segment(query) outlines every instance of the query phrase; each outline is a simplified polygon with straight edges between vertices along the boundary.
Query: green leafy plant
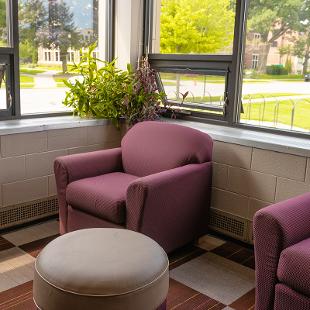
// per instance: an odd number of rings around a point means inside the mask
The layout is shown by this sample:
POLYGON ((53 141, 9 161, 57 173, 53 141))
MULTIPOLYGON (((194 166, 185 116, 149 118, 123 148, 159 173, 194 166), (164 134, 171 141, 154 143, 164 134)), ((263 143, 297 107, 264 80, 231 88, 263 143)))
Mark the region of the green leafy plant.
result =
POLYGON ((74 65, 71 71, 79 76, 63 82, 69 89, 63 102, 64 105, 71 107, 78 116, 85 117, 105 118, 110 119, 118 126, 120 119, 125 119, 130 126, 138 122, 145 120, 153 120, 158 118, 160 113, 160 104, 163 98, 163 94, 158 89, 156 82, 156 75, 155 71, 151 69, 147 59, 142 59, 135 73, 128 64, 126 71, 117 69, 115 65, 115 60, 111 62, 105 62, 93 57, 93 52, 96 46, 92 44, 87 53, 82 54, 80 63, 74 65))
POLYGON ((87 52, 82 54, 81 61, 73 66, 72 71, 80 76, 73 81, 69 80, 64 82, 69 89, 66 94, 63 104, 73 108, 75 114, 82 117, 90 117, 111 119, 117 125, 119 120, 125 113, 124 99, 127 93, 128 88, 131 83, 132 79, 130 72, 117 69, 115 65, 115 60, 111 62, 105 62, 93 57, 93 52, 96 45, 92 45, 87 52))

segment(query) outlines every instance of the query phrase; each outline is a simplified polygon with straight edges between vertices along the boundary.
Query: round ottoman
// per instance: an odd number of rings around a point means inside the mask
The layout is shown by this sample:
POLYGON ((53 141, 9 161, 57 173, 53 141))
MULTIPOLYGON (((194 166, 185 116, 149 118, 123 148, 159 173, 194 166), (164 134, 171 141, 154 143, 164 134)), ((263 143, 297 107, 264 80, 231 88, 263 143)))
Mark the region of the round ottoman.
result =
POLYGON ((36 306, 43 310, 94 310, 98 309, 115 310, 146 310, 165 309, 165 302, 169 286, 169 264, 167 256, 163 249, 154 241, 146 236, 126 229, 111 229, 100 228, 96 229, 88 229, 71 232, 57 238, 51 242, 42 250, 35 263, 35 272, 33 286, 33 296, 36 306))

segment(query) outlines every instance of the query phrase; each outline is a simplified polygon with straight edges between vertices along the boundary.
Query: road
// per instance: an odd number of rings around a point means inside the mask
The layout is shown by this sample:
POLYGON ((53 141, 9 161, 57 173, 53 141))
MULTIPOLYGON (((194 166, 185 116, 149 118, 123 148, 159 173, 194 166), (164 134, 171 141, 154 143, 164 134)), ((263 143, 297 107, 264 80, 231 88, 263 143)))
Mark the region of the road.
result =
MULTIPOLYGON (((243 84, 243 95, 258 93, 292 93, 297 94, 310 95, 310 83, 301 81, 300 82, 274 81, 268 82, 256 82, 252 83, 248 82, 243 84)), ((185 93, 186 91, 190 91, 189 98, 193 93, 197 97, 202 97, 204 94, 204 85, 202 82, 182 81, 180 87, 180 92, 185 93)), ((205 90, 205 96, 222 96, 224 92, 224 84, 216 83, 206 83, 205 90)), ((175 97, 176 90, 176 86, 169 86, 169 85, 165 87, 168 97, 175 97)))
MULTIPOLYGON (((50 87, 46 87, 46 83, 44 83, 45 88, 41 87, 36 83, 36 87, 31 89, 21 89, 21 108, 22 114, 54 112, 59 112, 68 111, 68 108, 62 105, 62 102, 65 96, 66 88, 57 88, 54 83, 50 87)), ((291 82, 274 81, 268 82, 245 83, 243 86, 243 94, 264 93, 290 93, 308 95, 310 96, 310 83, 302 82, 291 82)), ((194 83, 190 81, 182 81, 180 89, 181 92, 185 92, 188 90, 197 96, 202 96, 203 94, 204 87, 203 83, 199 82, 194 83)), ((207 83, 205 95, 216 96, 222 96, 224 91, 224 85, 215 83, 207 83)), ((0 109, 5 108, 5 94, 4 89, 0 89, 0 109)), ((175 97, 176 86, 166 86, 167 92, 170 97, 175 97)))

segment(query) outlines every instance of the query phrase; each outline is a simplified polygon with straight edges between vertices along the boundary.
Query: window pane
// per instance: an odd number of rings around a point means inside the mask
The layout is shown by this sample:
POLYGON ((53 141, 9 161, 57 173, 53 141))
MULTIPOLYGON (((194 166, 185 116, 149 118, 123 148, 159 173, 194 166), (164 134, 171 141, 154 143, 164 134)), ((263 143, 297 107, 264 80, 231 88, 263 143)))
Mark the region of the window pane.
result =
POLYGON ((153 53, 176 54, 188 54, 192 53, 197 54, 232 54, 235 11, 235 0, 207 0, 203 1, 199 0, 156 0, 154 7, 153 44, 153 53))
MULTIPOLYGON (((70 72, 73 64, 80 62, 80 48, 85 52, 90 45, 96 42, 99 46, 98 37, 98 0, 84 0, 80 1, 70 0, 19 0, 20 72, 21 100, 21 110, 22 114, 58 112, 68 111, 68 108, 62 105, 63 100, 67 89, 63 81, 71 78, 73 81, 76 74, 70 72)), ((97 48, 100 58, 104 59, 105 53, 97 48)), ((104 23, 105 14, 101 13, 103 17, 100 21, 104 23)), ((104 36, 100 35, 100 40, 104 40, 104 36)))
POLYGON ((283 129, 305 132, 310 132, 310 18, 309 1, 292 1, 288 0, 276 1, 269 1, 251 0, 249 10, 246 38, 246 45, 244 58, 243 93, 243 113, 241 113, 241 122, 253 125, 283 129))
POLYGON ((8 38, 7 16, 7 4, 6 0, 0 0, 0 47, 6 47, 9 45, 8 38))
POLYGON ((6 80, 6 65, 0 63, 0 110, 8 109, 7 108, 7 97, 6 80))
POLYGON ((206 112, 218 114, 223 114, 225 86, 225 78, 221 76, 190 74, 168 73, 160 73, 160 77, 168 100, 173 107, 177 105, 184 110, 189 110, 197 112, 206 112))

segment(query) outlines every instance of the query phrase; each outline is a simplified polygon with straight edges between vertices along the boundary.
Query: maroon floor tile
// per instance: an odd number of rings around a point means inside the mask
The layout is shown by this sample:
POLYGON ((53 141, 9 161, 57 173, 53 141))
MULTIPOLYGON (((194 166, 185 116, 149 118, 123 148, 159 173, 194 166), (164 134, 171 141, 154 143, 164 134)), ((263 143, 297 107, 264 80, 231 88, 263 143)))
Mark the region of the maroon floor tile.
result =
POLYGON ((23 284, 2 292, 0 294, 0 310, 35 310, 36 308, 33 302, 32 297, 32 281, 30 281, 23 284))
POLYGON ((255 301, 255 289, 253 289, 238 299, 229 306, 236 310, 250 310, 254 309, 255 301))
POLYGON ((242 248, 241 250, 227 257, 228 258, 233 261, 240 264, 243 264, 250 259, 254 255, 254 251, 250 249, 246 248, 242 248))
POLYGON ((170 310, 202 310, 212 309, 213 310, 222 309, 226 306, 219 302, 209 297, 194 290, 187 286, 172 279, 170 279, 170 286, 168 295, 167 300, 167 308, 170 310))
POLYGON ((26 252, 36 258, 39 253, 46 245, 60 235, 55 235, 53 236, 52 236, 37 240, 20 246, 19 247, 26 252))
POLYGON ((226 243, 218 247, 211 251, 212 252, 218 255, 223 257, 228 258, 233 255, 235 255, 244 248, 242 246, 232 242, 226 242, 226 243))
POLYGON ((249 259, 243 262, 242 265, 243 265, 250 268, 255 269, 255 258, 256 257, 253 256, 249 257, 249 259))
POLYGON ((206 253, 206 251, 193 245, 189 245, 189 246, 184 247, 170 254, 169 253, 170 270, 175 268, 199 256, 205 253, 206 253))
POLYGON ((0 237, 0 251, 6 250, 12 248, 16 246, 4 238, 2 237, 0 237))

